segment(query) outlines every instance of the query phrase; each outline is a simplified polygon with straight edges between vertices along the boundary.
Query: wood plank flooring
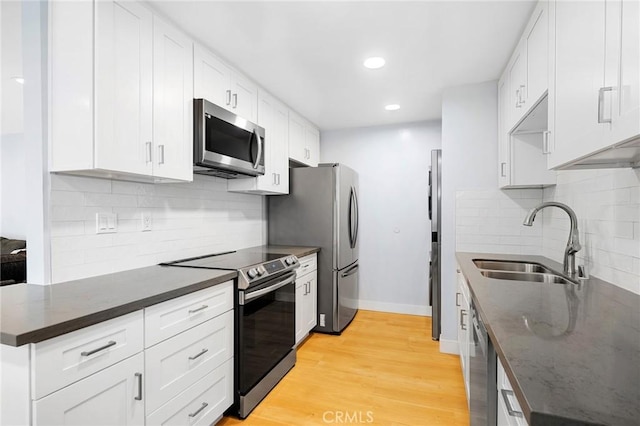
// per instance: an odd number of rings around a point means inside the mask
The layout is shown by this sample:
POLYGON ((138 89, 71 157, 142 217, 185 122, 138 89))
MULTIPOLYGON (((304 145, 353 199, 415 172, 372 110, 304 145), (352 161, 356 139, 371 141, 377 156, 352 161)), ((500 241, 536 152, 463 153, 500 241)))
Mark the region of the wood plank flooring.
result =
POLYGON ((243 425, 247 426, 353 424, 448 426, 469 425, 468 410, 458 356, 439 353, 439 344, 431 340, 431 319, 427 317, 384 313, 361 310, 346 331, 340 336, 313 334, 298 348, 296 365, 288 374, 244 421, 229 417, 223 418, 217 425, 243 425))

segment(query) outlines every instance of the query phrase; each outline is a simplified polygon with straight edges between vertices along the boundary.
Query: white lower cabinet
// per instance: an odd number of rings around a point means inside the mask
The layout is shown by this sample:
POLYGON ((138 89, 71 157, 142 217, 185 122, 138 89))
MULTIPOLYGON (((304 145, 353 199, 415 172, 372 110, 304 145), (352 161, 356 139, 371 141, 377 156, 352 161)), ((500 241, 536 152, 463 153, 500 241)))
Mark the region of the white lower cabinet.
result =
POLYGON ((300 267, 298 271, 299 276, 296 279, 296 313, 295 317, 296 323, 296 330, 295 337, 296 345, 302 341, 317 324, 317 254, 313 254, 300 259, 300 267))
POLYGON ((459 266, 457 268, 457 289, 456 296, 457 318, 458 323, 457 334, 460 355, 460 359, 467 399, 469 401, 470 390, 469 385, 469 370, 470 348, 473 344, 472 342, 473 338, 470 329, 470 296, 467 284, 459 266))
POLYGON ((145 425, 174 425, 178 426, 187 425, 212 425, 221 417, 223 412, 233 403, 233 359, 229 359, 217 368, 203 377, 190 387, 147 417, 145 425))
POLYGON ((105 369, 39 400, 33 402, 33 425, 144 425, 144 413, 143 374, 144 361, 143 354, 140 353, 105 369))
POLYGON ((497 426, 528 426, 528 422, 525 418, 523 413, 513 391, 513 388, 507 377, 501 362, 498 358, 497 367, 497 405, 497 426))

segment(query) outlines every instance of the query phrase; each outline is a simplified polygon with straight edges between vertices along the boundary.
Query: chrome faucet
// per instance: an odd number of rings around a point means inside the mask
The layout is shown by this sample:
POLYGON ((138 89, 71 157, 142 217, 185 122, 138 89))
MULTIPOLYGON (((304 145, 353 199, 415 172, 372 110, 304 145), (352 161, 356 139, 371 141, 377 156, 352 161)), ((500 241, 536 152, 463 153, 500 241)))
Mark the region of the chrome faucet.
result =
POLYGON ((556 202, 545 202, 530 210, 524 220, 523 225, 528 226, 532 226, 537 213, 544 208, 549 207, 557 207, 565 211, 569 215, 570 221, 570 231, 567 245, 565 249, 563 267, 564 273, 571 277, 576 277, 576 272, 575 255, 581 248, 579 238, 576 214, 570 207, 562 203, 556 202))

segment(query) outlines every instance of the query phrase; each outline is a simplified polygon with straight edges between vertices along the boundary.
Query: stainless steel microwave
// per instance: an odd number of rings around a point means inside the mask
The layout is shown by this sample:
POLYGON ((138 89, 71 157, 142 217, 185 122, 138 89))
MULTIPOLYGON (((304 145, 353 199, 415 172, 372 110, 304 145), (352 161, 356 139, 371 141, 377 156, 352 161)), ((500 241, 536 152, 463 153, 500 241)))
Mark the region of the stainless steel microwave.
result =
POLYGON ((204 99, 194 99, 194 173, 213 175, 225 178, 232 178, 263 175, 265 171, 264 163, 265 141, 265 129, 204 99))

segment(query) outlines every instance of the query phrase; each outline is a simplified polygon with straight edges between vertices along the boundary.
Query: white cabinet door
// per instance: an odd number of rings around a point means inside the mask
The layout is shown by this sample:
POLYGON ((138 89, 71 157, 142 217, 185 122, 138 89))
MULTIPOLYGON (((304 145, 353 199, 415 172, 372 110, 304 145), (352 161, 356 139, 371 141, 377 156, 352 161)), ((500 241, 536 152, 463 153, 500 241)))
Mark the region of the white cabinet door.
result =
POLYGON ((529 22, 525 35, 527 74, 527 82, 525 90, 525 100, 524 109, 527 110, 533 106, 548 90, 548 45, 549 38, 548 23, 548 2, 544 0, 539 2, 529 22))
POLYGON ((304 298, 304 327, 307 333, 317 325, 317 271, 312 273, 308 274, 304 284, 307 288, 304 298))
POLYGON ((276 192, 280 194, 289 194, 289 115, 289 109, 284 105, 280 103, 276 103, 274 107, 273 124, 274 122, 276 143, 274 144, 272 160, 274 164, 274 169, 277 174, 276 179, 277 184, 276 192))
POLYGON ((508 117, 508 128, 511 130, 522 117, 525 109, 526 89, 526 51, 524 43, 520 42, 508 67, 509 100, 510 110, 508 117))
POLYGON ((238 73, 234 73, 233 83, 231 87, 232 93, 232 99, 231 106, 234 113, 254 123, 257 121, 258 95, 258 87, 252 82, 245 77, 238 73))
POLYGON ((498 154, 499 158, 498 167, 498 182, 500 188, 510 185, 509 170, 509 130, 508 126, 509 104, 509 94, 508 73, 504 73, 498 84, 498 154))
POLYGON ((308 122, 305 131, 305 147, 307 150, 306 156, 307 164, 313 167, 317 166, 319 162, 320 136, 319 130, 310 124, 308 122))
POLYGON ((158 18, 154 18, 154 65, 153 69, 154 79, 154 153, 153 158, 154 168, 153 172, 156 177, 191 181, 193 176, 193 73, 192 42, 188 37, 158 18))
POLYGON ((209 52, 197 44, 194 47, 194 98, 202 98, 227 109, 232 111, 231 104, 232 98, 231 85, 231 78, 232 72, 230 68, 219 59, 209 52))
POLYGON ((153 166, 149 153, 149 149, 152 142, 152 105, 153 101, 152 86, 153 48, 152 13, 137 2, 99 1, 95 3, 96 10, 95 33, 95 164, 96 168, 135 174, 152 175, 153 166))
POLYGON ((289 158, 300 163, 306 163, 305 136, 305 123, 304 119, 292 111, 289 114, 289 158))
POLYGON ((549 158, 549 167, 556 167, 598 149, 603 139, 606 124, 598 122, 600 89, 604 87, 605 51, 605 1, 582 2, 559 1, 552 4, 555 8, 555 40, 552 58, 555 63, 555 75, 554 90, 550 91, 549 104, 549 114, 553 116, 554 128, 550 128, 553 148, 549 158))
MULTIPOLYGON (((470 318, 470 304, 468 298, 468 291, 465 279, 461 272, 457 272, 457 285, 456 302, 457 310, 458 334, 457 332, 460 354, 460 358, 467 399, 469 401, 469 370, 470 342, 471 334, 469 330, 470 318)), ((461 269, 458 267, 458 271, 461 269)))
POLYGON ((101 425, 144 425, 143 367, 144 369, 143 353, 131 357, 39 400, 33 402, 33 425, 66 425, 70 426, 101 425))

